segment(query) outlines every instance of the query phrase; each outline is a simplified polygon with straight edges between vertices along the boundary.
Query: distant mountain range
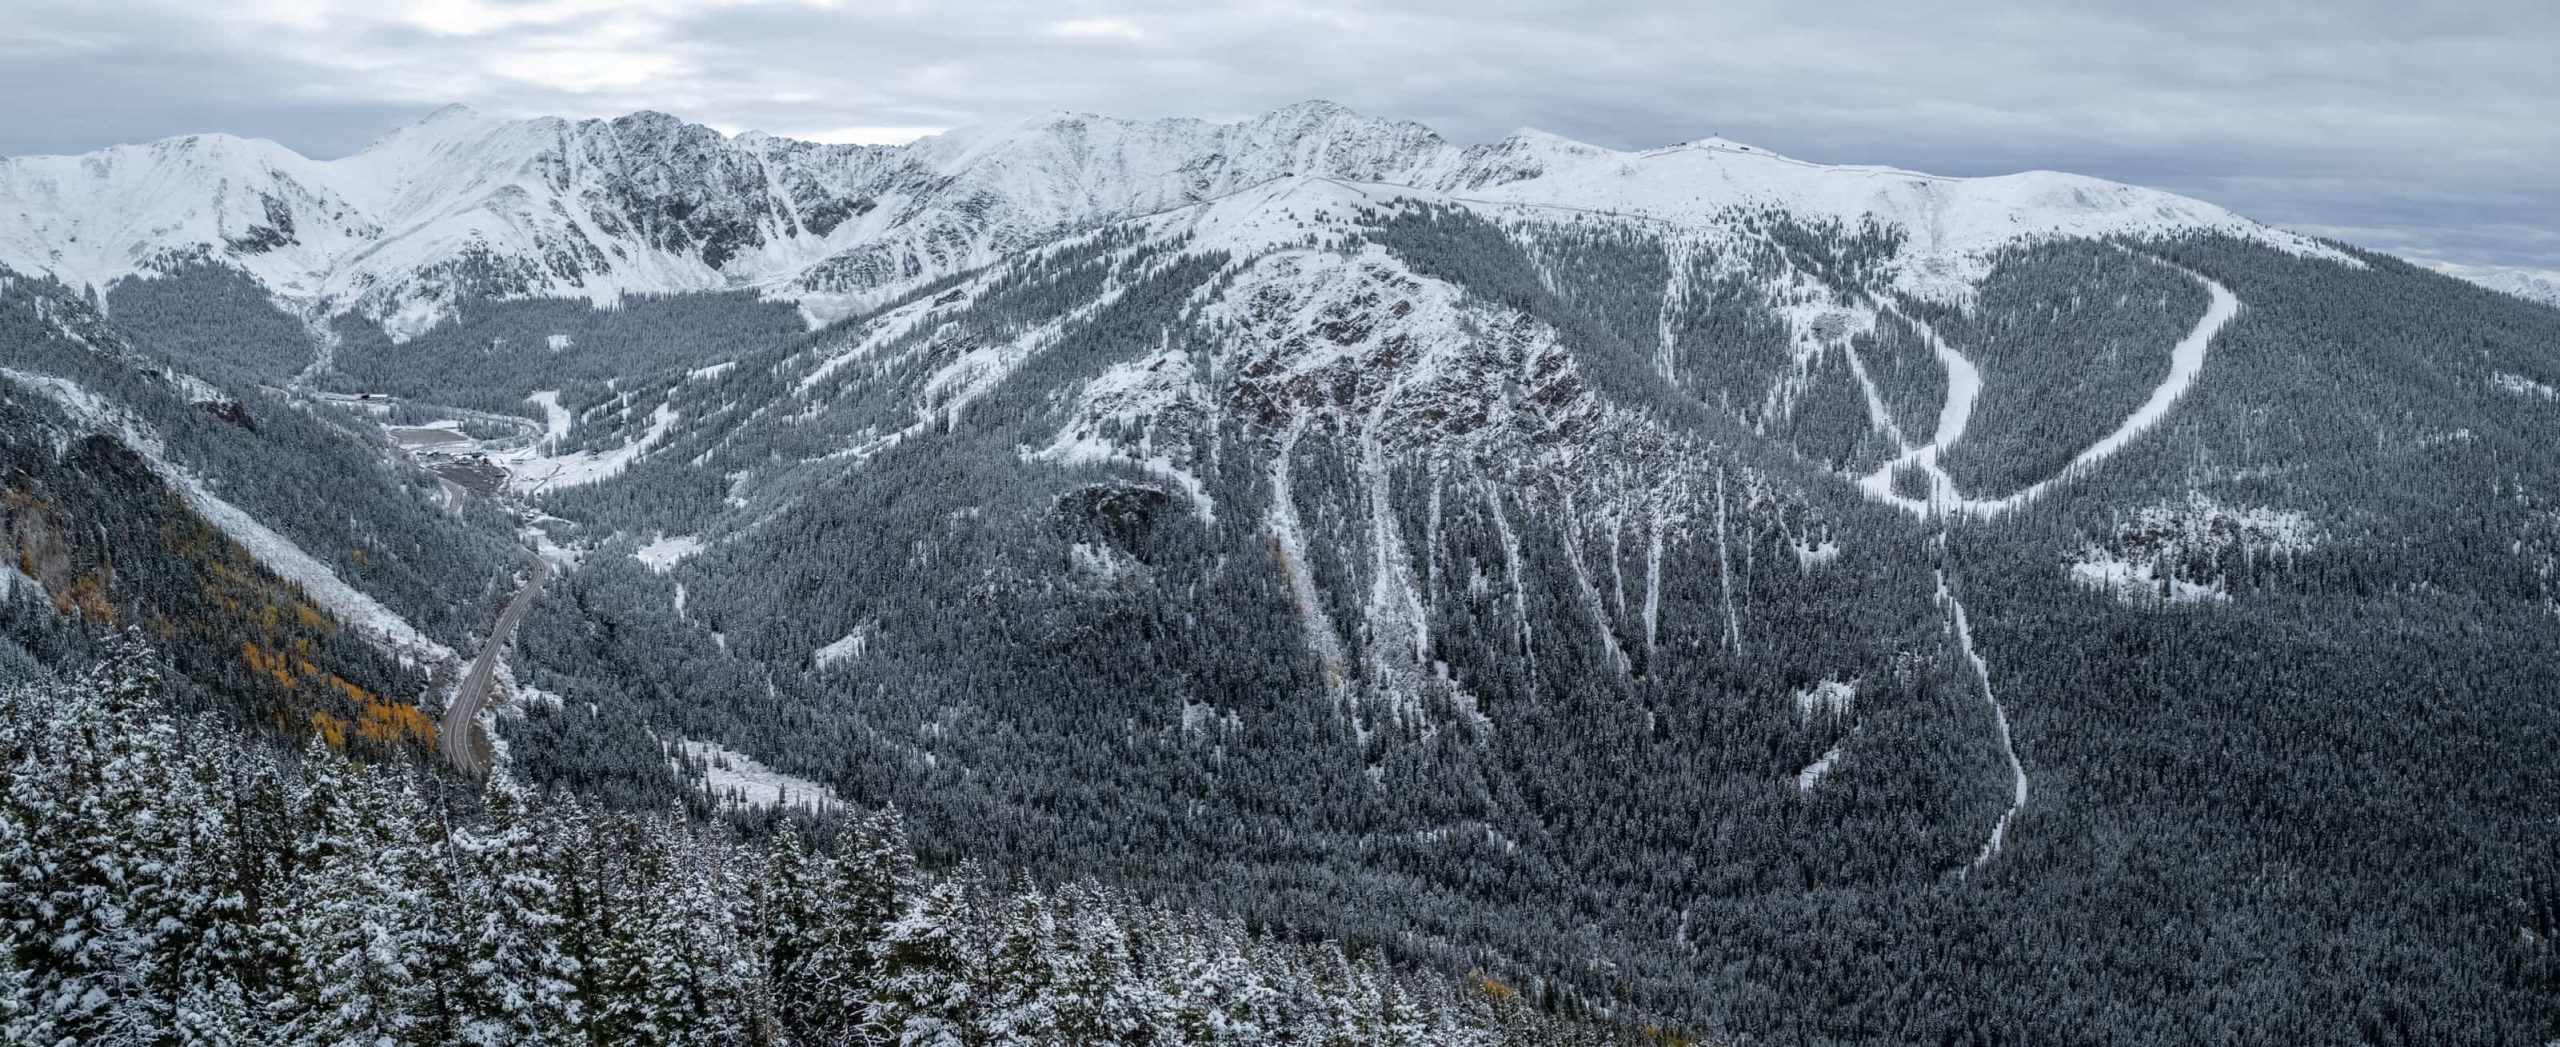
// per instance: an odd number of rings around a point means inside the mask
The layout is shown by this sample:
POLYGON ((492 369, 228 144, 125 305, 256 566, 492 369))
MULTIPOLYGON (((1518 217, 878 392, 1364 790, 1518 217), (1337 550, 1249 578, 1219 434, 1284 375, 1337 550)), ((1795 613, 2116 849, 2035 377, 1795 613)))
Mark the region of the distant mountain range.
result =
MULTIPOLYGON (((1484 146, 1310 102, 1235 124, 1058 115, 878 148, 726 135, 665 116, 507 122, 449 108, 339 161, 213 134, 0 167, 0 678, 54 682, 0 695, 0 743, 52 772, 0 797, 1 821, 118 768, 124 791, 1 841, 0 1020, 88 1007, 42 1040, 233 1012, 242 1042, 305 1034, 321 1010, 407 1032, 450 1006, 426 976, 541 968, 504 958, 354 969, 347 928, 414 925, 435 956, 606 954, 545 983, 556 1032, 594 1042, 825 1016, 808 1043, 891 1031, 952 1042, 1259 1042, 1301 1034, 1342 1043, 2549 1043, 2560 976, 2560 702, 2560 310, 2166 193, 2048 171, 1973 179, 1801 162, 1720 138, 1623 153, 1526 130, 1484 146), (160 771, 210 749, 194 728, 119 758, 96 723, 155 722, 129 686, 59 687, 128 632, 179 695, 240 735, 424 768, 446 731, 469 731, 468 765, 576 797, 525 823, 515 796, 431 771, 422 783, 510 829, 505 859, 431 860, 382 879, 330 848, 414 831, 340 835, 327 786, 287 787, 295 834, 242 804, 199 826, 167 813, 269 772, 160 771), (870 883, 876 934, 829 966, 794 965, 772 915, 870 883), (801 863, 793 834, 885 806, 873 883, 801 863), (280 986, 254 898, 283 867, 352 892, 290 910, 303 957, 280 986), (542 830, 604 809, 731 820, 752 846, 542 830), (103 917, 104 945, 52 925, 107 880, 169 907, 103 917), (1078 998, 1107 1002, 1117 1035, 1058 1017, 1078 998), (1238 974, 1265 935, 1300 951, 1238 974), (167 868, 236 890, 167 894, 167 868), (1203 912, 1252 930, 1173 933, 1203 912), (1095 881, 1148 905, 1083 902, 1095 881)), ((408 788, 367 774, 368 807, 408 788)))
POLYGON ((1641 152, 1617 152, 1526 129, 1488 145, 1458 146, 1417 123, 1364 116, 1328 102, 1304 102, 1232 125, 1177 119, 1140 122, 1070 112, 938 135, 901 146, 826 145, 751 133, 731 136, 652 111, 609 120, 497 119, 451 105, 340 160, 313 160, 273 142, 206 133, 83 154, 0 159, 0 265, 93 286, 203 258, 245 269, 279 297, 315 314, 356 309, 405 336, 421 330, 462 298, 549 295, 607 301, 624 294, 747 288, 806 305, 816 317, 844 315, 935 276, 985 264, 1075 229, 1221 197, 1280 178, 1318 178, 1669 220, 1704 220, 1732 208, 1773 207, 1807 217, 1885 221, 1910 234, 1903 260, 1916 280, 2021 237, 2208 230, 2239 233, 2307 252, 2323 249, 2197 200, 2050 171, 1964 180, 1878 167, 1813 165, 1717 138, 1641 152))
POLYGON ((2560 306, 2560 271, 2537 270, 2511 267, 2489 267, 2441 263, 2430 266, 2439 271, 2493 290, 2543 304, 2560 306))

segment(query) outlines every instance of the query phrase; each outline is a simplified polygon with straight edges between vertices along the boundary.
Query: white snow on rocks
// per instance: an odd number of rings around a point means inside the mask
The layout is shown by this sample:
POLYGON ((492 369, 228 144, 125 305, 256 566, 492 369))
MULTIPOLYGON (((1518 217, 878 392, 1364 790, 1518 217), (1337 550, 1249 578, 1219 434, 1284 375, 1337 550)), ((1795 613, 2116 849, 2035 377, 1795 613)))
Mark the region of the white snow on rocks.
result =
POLYGON ((1891 224, 1907 234, 1896 277, 1907 291, 1962 297, 2001 246, 2036 237, 2137 237, 2213 230, 2352 267, 2362 263, 2316 241, 2242 219, 2216 206, 2148 189, 2046 171, 1956 179, 1884 167, 1808 163, 1718 138, 1626 153, 1525 130, 1493 144, 1461 147, 1412 122, 1367 117, 1325 102, 1305 102, 1232 124, 1054 113, 1011 124, 959 130, 896 147, 823 145, 756 134, 732 136, 650 112, 614 120, 498 119, 451 106, 339 160, 314 161, 273 142, 200 134, 78 155, 0 158, 0 265, 100 288, 195 251, 249 273, 279 298, 326 313, 354 309, 381 320, 395 339, 416 335, 445 316, 469 289, 462 273, 474 258, 511 264, 522 293, 612 302, 628 294, 752 288, 797 303, 812 320, 847 315, 936 278, 986 265, 1076 230, 1309 179, 1435 195, 1485 208, 1540 208, 1705 229, 1721 228, 1741 212, 1777 208, 1807 220, 1891 224), (712 226, 734 249, 717 255, 653 238, 652 194, 670 180, 705 188, 684 221, 712 226), (826 224, 804 219, 822 209, 840 215, 826 224))
POLYGON ((1084 385, 1068 421, 1048 447, 1029 453, 1031 459, 1065 465, 1126 464, 1173 483, 1185 493, 1196 515, 1205 523, 1215 522, 1215 501, 1191 469, 1193 427, 1214 423, 1209 393, 1188 351, 1166 348, 1144 358, 1112 366, 1084 385))

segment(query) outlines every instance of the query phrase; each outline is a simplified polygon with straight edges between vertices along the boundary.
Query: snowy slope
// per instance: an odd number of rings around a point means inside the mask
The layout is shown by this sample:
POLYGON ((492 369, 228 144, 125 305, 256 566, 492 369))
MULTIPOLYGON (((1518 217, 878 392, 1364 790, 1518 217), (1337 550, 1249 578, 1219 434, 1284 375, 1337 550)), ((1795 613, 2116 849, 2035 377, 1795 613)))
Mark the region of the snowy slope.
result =
POLYGON ((1472 194, 1485 200, 1602 212, 1705 228, 1724 224, 1733 208, 1771 207, 1802 220, 1831 220, 1853 230, 1868 220, 1904 231, 1902 282, 1910 291, 1942 291, 1980 279, 1990 251, 2022 239, 2047 236, 2093 238, 2214 231, 2255 239, 2289 252, 2361 268, 2354 258, 2310 239, 2250 221, 2214 205, 2149 189, 2045 170, 1982 178, 1951 178, 1886 167, 1813 164, 1719 138, 1642 152, 1582 154, 1553 166, 1543 174, 1472 194))
POLYGON ((115 436, 185 500, 193 510, 340 621, 363 631, 409 664, 435 665, 453 661, 454 651, 430 638, 370 595, 341 579, 333 570, 286 537, 218 495, 202 479, 170 461, 158 434, 123 410, 74 383, 55 377, 0 367, 0 378, 45 396, 81 422, 115 436))
POLYGON ((463 295, 615 298, 626 293, 751 288, 801 302, 819 319, 867 307, 900 290, 1099 224, 1247 192, 1291 175, 1435 191, 1490 207, 1554 208, 1713 229, 1729 225, 1738 208, 1774 207, 1805 218, 1898 225, 1908 235, 1902 277, 1916 288, 1971 280, 1983 252, 2022 237, 2222 230, 2353 265, 2346 256, 2193 199, 2053 172, 1958 180, 1887 168, 1809 164, 1717 138, 1644 152, 1617 152, 1526 129, 1492 144, 1459 147, 1419 124, 1364 116, 1325 102, 1306 102, 1229 125, 1191 120, 1128 121, 1071 112, 944 134, 899 147, 818 145, 751 132, 734 137, 650 111, 610 120, 504 120, 449 106, 340 160, 311 160, 274 143, 203 134, 81 155, 0 159, 0 265, 96 287, 197 254, 241 267, 290 303, 322 312, 356 310, 387 321, 396 336, 422 331, 463 295))
POLYGON ((2447 263, 2431 263, 2431 267, 2441 272, 2492 290, 2540 303, 2560 307, 2560 271, 2488 266, 2472 266, 2447 263))

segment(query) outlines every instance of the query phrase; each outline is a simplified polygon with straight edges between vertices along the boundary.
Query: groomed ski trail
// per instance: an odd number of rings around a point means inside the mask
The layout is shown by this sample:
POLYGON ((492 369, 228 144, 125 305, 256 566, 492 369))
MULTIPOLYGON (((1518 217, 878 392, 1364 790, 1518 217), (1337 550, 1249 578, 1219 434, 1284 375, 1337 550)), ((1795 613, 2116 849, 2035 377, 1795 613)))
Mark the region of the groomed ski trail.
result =
POLYGON ((2084 449, 2054 475, 1999 499, 1970 498, 1961 494, 1939 464, 1939 457, 1962 436, 1981 388, 1980 369, 1925 324, 1904 316, 1924 334, 1948 374, 1948 393, 1931 443, 1905 449, 1901 455, 1856 482, 1869 497, 1925 518, 1946 513, 1988 520, 2032 502, 2054 487, 2088 471, 2161 422, 2173 406, 2192 388, 2203 367, 2211 341, 2238 314, 2240 302, 2224 285, 2197 272, 2152 256, 2145 259, 2183 274, 2203 285, 2211 298, 2207 309, 2187 335, 2172 347, 2170 373, 2116 429, 2084 449), (1903 468, 1919 468, 1931 481, 1928 498, 1911 498, 1893 491, 1893 475, 1903 468))
POLYGON ((1936 600, 1947 613, 1950 627, 1958 640, 1960 649, 1976 674, 1983 698, 1993 712, 2001 751, 2013 777, 2013 792, 2011 804, 1998 819, 1980 851, 1965 872, 1966 876, 1983 868, 2002 849, 2010 823, 2029 800, 2029 781, 2015 748, 2009 720, 1991 685, 1987 663, 1974 647, 1966 608, 1946 583, 1944 571, 1936 571, 1936 600))

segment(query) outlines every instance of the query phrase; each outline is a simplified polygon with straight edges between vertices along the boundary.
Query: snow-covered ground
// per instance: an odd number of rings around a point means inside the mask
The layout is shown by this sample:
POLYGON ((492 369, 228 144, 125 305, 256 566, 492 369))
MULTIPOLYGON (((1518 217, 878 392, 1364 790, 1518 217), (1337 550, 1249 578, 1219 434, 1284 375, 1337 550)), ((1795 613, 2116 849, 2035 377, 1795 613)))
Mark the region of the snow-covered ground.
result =
POLYGON ((665 573, 685 558, 698 554, 707 546, 700 537, 686 535, 670 536, 660 535, 634 552, 633 556, 654 572, 665 573))
POLYGON ((555 390, 546 390, 533 393, 525 399, 544 411, 545 423, 543 440, 546 444, 555 445, 569 434, 574 423, 574 416, 560 401, 560 392, 555 390))
MULTIPOLYGON (((1897 226, 1906 238, 1892 268, 1905 291, 1961 299, 2001 246, 2042 236, 2128 237, 2216 231, 2351 267, 2362 262, 2319 243, 2174 194, 2050 171, 1961 179, 1879 166, 1814 164, 1715 137, 1642 152, 1611 150, 1526 129, 1494 144, 1459 146, 1421 126, 1313 101, 1230 124, 1055 114, 876 148, 794 143, 767 135, 731 136, 650 113, 619 120, 499 119, 451 106, 337 160, 312 160, 274 142, 207 133, 68 156, 0 158, 0 265, 100 288, 197 249, 245 271, 277 296, 325 315, 354 307, 381 320, 394 339, 416 335, 451 312, 458 291, 444 273, 475 254, 526 264, 531 293, 609 303, 626 295, 753 288, 796 303, 814 320, 877 304, 901 290, 1014 255, 1061 231, 1182 209, 1200 200, 1255 193, 1275 182, 1321 178, 1514 212, 1531 208, 1716 231, 1744 213, 1781 210, 1806 221, 1897 226), (647 233, 641 215, 665 183, 689 187, 685 221, 739 248, 717 258, 647 233), (823 204, 855 210, 834 225, 761 220, 823 204)), ((542 343, 557 352, 573 341, 555 333, 542 343)))
POLYGON ((1829 749, 1813 763, 1800 770, 1797 777, 1797 786, 1800 792, 1811 792, 1818 783, 1834 769, 1843 754, 1843 747, 1836 745, 1829 749))
POLYGON ((2516 267, 2467 265, 2447 262, 2425 262, 2427 266, 2445 274, 2497 291, 2545 305, 2560 306, 2560 270, 2516 267))
POLYGON ((670 404, 661 402, 652 414, 649 428, 638 437, 605 451, 585 450, 560 454, 539 454, 537 450, 553 446, 566 429, 560 418, 568 412, 556 409, 556 398, 544 405, 550 418, 549 434, 541 444, 515 451, 501 452, 490 457, 508 469, 511 489, 527 493, 591 484, 617 475, 667 436, 680 416, 670 404))
POLYGON ((857 629, 834 641, 822 646, 813 652, 813 665, 819 669, 826 669, 860 659, 866 653, 872 630, 866 626, 857 629))
POLYGON ((1190 467, 1190 436, 1171 425, 1194 416, 1204 416, 1211 410, 1209 393, 1188 352, 1167 348, 1140 360, 1114 365, 1085 384, 1078 394, 1077 407, 1049 446, 1029 454, 1030 459, 1065 465, 1123 463, 1173 483, 1183 491, 1195 514, 1205 523, 1215 523, 1215 501, 1190 467), (1134 439, 1109 437, 1108 433, 1135 433, 1134 439))
POLYGON ((2186 502, 2143 507, 2120 519, 2106 544, 2091 543, 2065 568, 2074 581, 2134 604, 2219 602, 2229 599, 2226 580, 2220 576, 2192 576, 2188 563, 2219 558, 2286 558, 2314 547, 2320 530, 2304 513, 2276 508, 2226 505, 2200 492, 2191 492, 2186 502))
POLYGON ((1810 722, 1819 716, 1836 722, 1853 712, 1858 691, 1858 681, 1825 680, 1797 692, 1792 698, 1799 719, 1810 722))
POLYGON ((2500 372, 2492 376, 2490 380, 2493 387, 2508 394, 2545 401, 2560 400, 2560 389, 2550 384, 2512 373, 2500 372))
MULTIPOLYGON (((730 809, 797 807, 816 812, 843 809, 844 801, 825 786, 775 770, 746 755, 709 742, 680 740, 675 747, 683 759, 705 764, 704 782, 718 806, 730 809)), ((670 765, 677 765, 677 758, 671 754, 670 765)))
POLYGON ((2013 778, 2011 805, 2000 816, 1968 871, 1978 871, 1999 854, 2012 821, 2029 800, 2029 781, 2015 747, 2009 718, 1991 683, 1987 662, 1975 647, 1966 607, 1947 585, 1944 574, 1939 572, 1937 584, 1937 600, 1948 616, 1949 627, 1958 642, 1960 652, 1974 671, 1984 699, 1993 714, 1999 748, 2013 778))

